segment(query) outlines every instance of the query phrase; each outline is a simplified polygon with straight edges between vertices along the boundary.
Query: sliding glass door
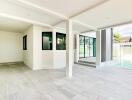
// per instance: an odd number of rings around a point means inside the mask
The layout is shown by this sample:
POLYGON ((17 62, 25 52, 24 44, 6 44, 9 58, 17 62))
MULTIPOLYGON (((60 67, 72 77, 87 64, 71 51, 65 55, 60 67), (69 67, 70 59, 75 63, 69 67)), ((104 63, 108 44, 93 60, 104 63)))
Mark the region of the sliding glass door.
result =
POLYGON ((79 57, 82 58, 95 57, 96 57, 96 38, 85 36, 81 35, 79 36, 80 40, 80 48, 79 57))
POLYGON ((85 54, 84 54, 86 59, 87 57, 88 59, 90 52, 89 47, 90 49, 89 43, 89 39, 90 41, 89 37, 86 37, 85 35, 85 54))

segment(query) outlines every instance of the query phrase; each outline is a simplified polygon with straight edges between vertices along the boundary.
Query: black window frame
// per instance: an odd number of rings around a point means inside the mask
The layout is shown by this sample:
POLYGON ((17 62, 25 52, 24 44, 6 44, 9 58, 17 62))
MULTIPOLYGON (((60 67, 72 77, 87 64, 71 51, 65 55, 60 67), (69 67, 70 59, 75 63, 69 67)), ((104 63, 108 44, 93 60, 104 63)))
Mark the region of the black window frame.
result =
POLYGON ((53 50, 53 33, 51 32, 42 32, 42 50, 53 50), (49 49, 45 49, 44 46, 43 36, 46 36, 44 35, 48 33, 49 34, 51 34, 51 48, 49 49))
POLYGON ((23 37, 23 50, 27 50, 27 35, 26 35, 24 36, 23 37))
POLYGON ((56 50, 66 50, 66 34, 64 33, 56 32, 56 45, 56 50), (65 44, 65 48, 63 49, 58 49, 57 45, 58 47, 57 43, 57 40, 58 36, 57 35, 61 35, 64 36, 65 41, 64 46, 65 44))

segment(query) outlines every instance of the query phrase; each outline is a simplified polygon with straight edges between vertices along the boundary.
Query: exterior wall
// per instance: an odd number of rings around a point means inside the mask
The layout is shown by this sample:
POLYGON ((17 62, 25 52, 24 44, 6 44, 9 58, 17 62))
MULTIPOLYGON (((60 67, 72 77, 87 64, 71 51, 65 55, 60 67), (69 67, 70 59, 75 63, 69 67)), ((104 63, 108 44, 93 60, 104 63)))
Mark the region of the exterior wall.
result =
POLYGON ((127 42, 125 43, 114 43, 113 46, 113 60, 123 60, 130 61, 131 63, 132 55, 132 42, 127 42))
POLYGON ((0 63, 13 62, 19 62, 23 61, 22 45, 22 34, 20 33, 8 32, 4 31, 0 31, 0 63))

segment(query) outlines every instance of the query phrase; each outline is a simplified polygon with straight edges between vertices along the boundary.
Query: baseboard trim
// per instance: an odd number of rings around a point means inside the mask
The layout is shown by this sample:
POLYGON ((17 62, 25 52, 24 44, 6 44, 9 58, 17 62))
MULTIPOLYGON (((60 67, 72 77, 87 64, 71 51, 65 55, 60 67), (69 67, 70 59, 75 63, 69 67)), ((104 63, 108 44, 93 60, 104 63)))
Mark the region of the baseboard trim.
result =
POLYGON ((16 62, 8 62, 0 63, 0 65, 11 64, 9 65, 14 64, 24 64, 24 62, 23 61, 20 61, 16 62))

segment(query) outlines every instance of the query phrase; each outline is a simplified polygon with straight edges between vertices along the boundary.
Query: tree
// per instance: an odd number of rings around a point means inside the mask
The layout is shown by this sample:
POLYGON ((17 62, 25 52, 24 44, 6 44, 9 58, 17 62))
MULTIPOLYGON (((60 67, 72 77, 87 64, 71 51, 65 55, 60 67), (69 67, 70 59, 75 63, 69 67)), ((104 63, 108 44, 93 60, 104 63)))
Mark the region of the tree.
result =
POLYGON ((121 42, 121 35, 118 33, 114 33, 114 41, 117 42, 121 42))

